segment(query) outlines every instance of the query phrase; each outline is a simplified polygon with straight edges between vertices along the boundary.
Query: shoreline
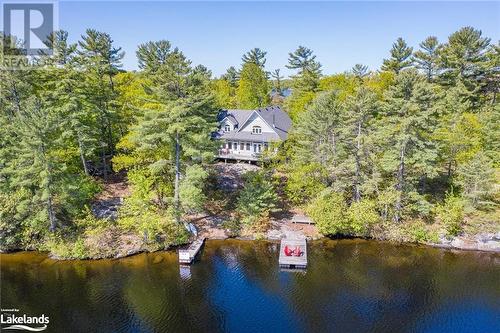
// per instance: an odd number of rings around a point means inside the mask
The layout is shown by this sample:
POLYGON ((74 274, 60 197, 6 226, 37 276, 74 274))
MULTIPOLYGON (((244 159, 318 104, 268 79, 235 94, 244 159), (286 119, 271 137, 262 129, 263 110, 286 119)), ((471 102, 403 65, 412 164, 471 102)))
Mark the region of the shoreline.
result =
MULTIPOLYGON (((476 252, 481 253, 500 254, 500 240, 489 241, 495 243, 495 247, 490 247, 476 246, 481 243, 479 240, 475 242, 476 247, 471 246, 472 242, 470 239, 465 243, 469 245, 461 247, 456 247, 457 243, 452 245, 454 241, 449 241, 446 243, 429 243, 409 242, 386 239, 380 239, 361 237, 343 237, 335 238, 323 236, 318 238, 305 237, 308 241, 331 240, 336 240, 338 241, 356 239, 361 240, 379 242, 387 242, 400 245, 409 246, 415 246, 428 247, 456 251, 476 252)), ((74 261, 113 260, 117 260, 126 258, 145 253, 152 253, 164 251, 175 251, 191 243, 189 242, 184 244, 173 246, 168 248, 151 251, 144 249, 140 249, 126 254, 113 257, 104 257, 77 259, 73 258, 63 258, 55 256, 48 251, 45 251, 33 249, 26 249, 0 250, 0 254, 8 255, 23 252, 33 252, 46 253, 49 259, 60 261, 74 261)), ((231 237, 223 237, 207 238, 207 241, 214 240, 222 241, 231 239, 235 240, 252 242, 253 241, 258 241, 277 242, 281 239, 275 238, 258 238, 254 236, 243 236, 231 237)), ((500 238, 500 234, 493 235, 494 239, 500 238)), ((454 240, 461 238, 457 236, 454 240)))

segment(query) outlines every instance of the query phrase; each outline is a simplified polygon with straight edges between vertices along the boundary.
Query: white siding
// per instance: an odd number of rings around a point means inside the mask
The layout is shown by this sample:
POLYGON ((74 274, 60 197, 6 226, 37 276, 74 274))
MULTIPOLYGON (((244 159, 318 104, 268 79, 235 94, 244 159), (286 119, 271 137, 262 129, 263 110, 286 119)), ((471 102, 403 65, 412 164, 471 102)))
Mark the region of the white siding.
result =
POLYGON ((252 132, 253 125, 254 126, 260 126, 262 130, 263 134, 265 132, 274 132, 274 130, 270 127, 267 124, 263 119, 254 112, 250 118, 246 123, 246 125, 239 131, 244 132, 252 132))
POLYGON ((236 130, 234 128, 234 124, 230 121, 226 119, 227 120, 222 121, 221 124, 221 130, 224 131, 225 127, 226 124, 230 126, 231 131, 232 131, 236 130))

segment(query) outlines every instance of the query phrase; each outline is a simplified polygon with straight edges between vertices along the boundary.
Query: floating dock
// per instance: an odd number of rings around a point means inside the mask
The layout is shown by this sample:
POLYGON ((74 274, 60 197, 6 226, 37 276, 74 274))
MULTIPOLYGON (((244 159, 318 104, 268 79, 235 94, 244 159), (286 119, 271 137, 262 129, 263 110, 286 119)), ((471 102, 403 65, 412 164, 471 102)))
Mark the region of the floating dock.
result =
POLYGON ((179 263, 184 264, 190 264, 193 262, 200 251, 205 241, 205 238, 199 238, 201 239, 197 239, 192 243, 191 243, 187 249, 179 249, 178 253, 179 259, 179 263))
POLYGON ((305 269, 307 266, 307 246, 306 239, 282 239, 280 244, 279 261, 279 268, 296 269, 305 269))

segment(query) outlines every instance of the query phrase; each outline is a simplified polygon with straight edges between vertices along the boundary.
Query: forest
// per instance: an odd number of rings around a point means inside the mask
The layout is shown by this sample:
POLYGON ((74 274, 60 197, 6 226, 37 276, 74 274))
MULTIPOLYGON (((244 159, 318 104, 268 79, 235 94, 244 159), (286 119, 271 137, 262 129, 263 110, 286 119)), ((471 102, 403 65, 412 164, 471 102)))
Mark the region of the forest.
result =
MULTIPOLYGON (((500 231, 499 161, 500 107, 498 100, 500 81, 500 45, 472 27, 463 27, 441 42, 432 35, 413 48, 400 37, 390 46, 381 68, 373 69, 358 63, 345 73, 325 74, 314 51, 302 45, 290 52, 286 67, 295 73, 286 79, 279 69, 266 68, 266 51, 255 47, 243 55, 239 67, 230 66, 225 74, 216 78, 206 66, 193 64, 183 52, 166 40, 150 41, 138 46, 136 54, 139 71, 127 71, 122 68, 124 53, 108 33, 89 29, 73 45, 66 31, 57 31, 48 40, 54 50, 54 55, 41 55, 28 68, 0 70, 0 250, 31 249, 50 251, 62 257, 77 258, 113 256, 112 248, 120 242, 140 242, 142 250, 159 250, 187 242, 189 235, 184 225, 191 214, 211 212, 218 204, 228 217, 224 225, 236 235, 244 228, 259 233, 278 211, 295 207, 310 215, 322 235, 336 237, 362 237, 434 244, 442 237, 500 231), (226 201, 213 184, 218 144, 210 136, 217 128, 216 115, 220 109, 251 109, 279 104, 290 115, 294 126, 286 141, 276 144, 277 153, 264 155, 260 169, 244 175, 245 186, 226 201), (89 207, 112 177, 125 177, 129 191, 118 211, 118 219, 96 219, 89 207)), ((24 57, 17 47, 4 48, 4 54, 24 57)), ((1 36, 5 45, 13 45, 14 36, 1 36)))

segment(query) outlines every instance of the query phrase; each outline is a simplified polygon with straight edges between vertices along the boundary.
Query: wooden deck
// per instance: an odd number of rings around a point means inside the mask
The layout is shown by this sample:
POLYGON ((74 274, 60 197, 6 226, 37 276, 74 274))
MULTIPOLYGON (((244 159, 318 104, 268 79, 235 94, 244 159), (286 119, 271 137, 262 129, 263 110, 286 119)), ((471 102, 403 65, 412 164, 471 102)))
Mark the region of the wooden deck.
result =
POLYGON ((308 217, 304 215, 297 214, 293 216, 291 220, 292 223, 299 223, 310 224, 314 224, 314 222, 308 217))
POLYGON ((191 264, 194 260, 204 244, 205 238, 199 238, 201 239, 197 239, 192 243, 191 243, 187 249, 179 249, 178 253, 179 259, 179 263, 184 264, 191 264))
POLYGON ((282 239, 280 244, 279 261, 279 265, 281 268, 296 269, 305 269, 307 266, 307 244, 305 239, 282 239), (285 247, 287 246, 292 250, 298 247, 302 253, 300 256, 291 255, 290 257, 285 254, 285 247))
POLYGON ((226 160, 248 161, 259 161, 261 156, 261 153, 242 154, 230 153, 223 153, 219 152, 218 157, 218 158, 226 160))

